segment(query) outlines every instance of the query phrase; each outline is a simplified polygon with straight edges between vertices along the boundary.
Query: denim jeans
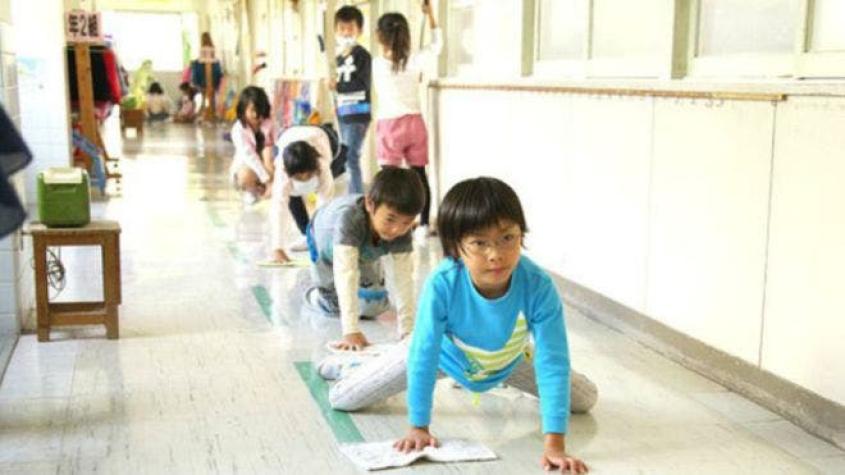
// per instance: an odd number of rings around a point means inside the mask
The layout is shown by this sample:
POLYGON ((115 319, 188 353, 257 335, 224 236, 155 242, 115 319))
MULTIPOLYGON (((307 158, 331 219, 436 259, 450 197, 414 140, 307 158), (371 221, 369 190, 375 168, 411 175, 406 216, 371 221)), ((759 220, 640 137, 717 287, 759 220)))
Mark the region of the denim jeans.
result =
POLYGON ((340 120, 340 129, 341 141, 347 148, 347 157, 346 166, 350 176, 348 191, 351 194, 359 194, 363 193, 363 184, 360 161, 361 155, 361 150, 369 125, 369 121, 365 122, 346 122, 340 120))
POLYGON ((309 217, 303 198, 300 196, 289 196, 288 207, 295 221, 298 228, 304 236, 306 233, 306 228, 309 223, 309 217))

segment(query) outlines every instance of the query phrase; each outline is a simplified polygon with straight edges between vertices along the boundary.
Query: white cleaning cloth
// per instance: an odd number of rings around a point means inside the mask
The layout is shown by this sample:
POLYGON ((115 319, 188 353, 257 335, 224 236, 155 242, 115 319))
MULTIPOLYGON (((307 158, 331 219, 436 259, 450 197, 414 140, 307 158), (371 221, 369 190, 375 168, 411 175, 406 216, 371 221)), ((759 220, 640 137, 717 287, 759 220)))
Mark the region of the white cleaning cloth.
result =
POLYGON ((421 451, 412 451, 406 454, 398 451, 393 448, 394 441, 368 443, 344 444, 340 446, 340 451, 355 463, 359 468, 367 470, 377 470, 395 467, 407 466, 419 459, 424 458, 430 461, 443 463, 493 460, 497 459, 496 454, 487 447, 479 442, 457 439, 445 439, 440 441, 440 447, 427 447, 421 451))
POLYGON ((378 343, 369 345, 358 351, 344 350, 332 346, 333 342, 329 342, 324 346, 328 351, 334 354, 343 355, 353 357, 375 357, 387 352, 395 347, 396 343, 378 343))
POLYGON ((283 268, 305 268, 309 266, 310 262, 306 260, 300 259, 293 259, 285 262, 284 263, 272 260, 259 261, 257 264, 260 267, 267 267, 272 268, 276 267, 283 268))

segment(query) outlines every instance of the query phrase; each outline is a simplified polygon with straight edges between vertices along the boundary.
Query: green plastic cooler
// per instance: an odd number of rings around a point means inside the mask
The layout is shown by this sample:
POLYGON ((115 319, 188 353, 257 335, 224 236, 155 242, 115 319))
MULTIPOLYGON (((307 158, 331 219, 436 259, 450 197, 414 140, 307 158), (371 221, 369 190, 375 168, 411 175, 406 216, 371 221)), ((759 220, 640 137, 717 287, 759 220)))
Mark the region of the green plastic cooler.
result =
POLYGON ((89 178, 85 170, 78 168, 68 168, 56 167, 45 170, 37 175, 37 192, 39 219, 42 224, 52 227, 73 227, 84 226, 90 222, 89 178))

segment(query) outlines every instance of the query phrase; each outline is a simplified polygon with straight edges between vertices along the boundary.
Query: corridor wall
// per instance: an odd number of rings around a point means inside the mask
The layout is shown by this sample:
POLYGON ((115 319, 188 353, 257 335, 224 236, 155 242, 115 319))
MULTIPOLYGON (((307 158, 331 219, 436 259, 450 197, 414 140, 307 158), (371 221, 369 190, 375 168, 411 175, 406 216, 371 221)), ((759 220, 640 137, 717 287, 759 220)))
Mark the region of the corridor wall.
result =
POLYGON ((514 185, 523 200, 529 224, 528 252, 553 271, 709 345, 795 383, 839 404, 845 404, 845 378, 841 377, 841 361, 845 361, 845 319, 845 304, 839 274, 845 262, 845 202, 841 185, 845 180, 845 164, 840 153, 845 147, 845 97, 790 97, 784 102, 723 101, 499 91, 446 90, 437 96, 440 179, 444 189, 464 178, 479 175, 499 176, 514 185))

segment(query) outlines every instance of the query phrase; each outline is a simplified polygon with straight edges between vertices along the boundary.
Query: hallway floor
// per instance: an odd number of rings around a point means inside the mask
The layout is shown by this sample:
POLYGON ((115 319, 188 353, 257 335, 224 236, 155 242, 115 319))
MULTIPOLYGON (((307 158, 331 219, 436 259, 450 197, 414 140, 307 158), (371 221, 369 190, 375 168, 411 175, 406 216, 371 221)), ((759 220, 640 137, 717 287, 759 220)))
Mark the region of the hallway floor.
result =
MULTIPOLYGON (((324 355, 324 342, 339 336, 339 322, 302 314, 300 300, 310 276, 305 268, 264 269, 254 264, 267 256, 267 203, 245 209, 226 178, 232 147, 220 139, 223 130, 174 125, 146 129, 143 138, 124 140, 121 167, 124 177, 120 195, 93 207, 96 217, 119 220, 122 226, 123 303, 120 309, 120 340, 106 340, 100 327, 54 331, 50 343, 39 343, 31 333, 20 338, 0 387, 0 473, 357 473, 337 448, 339 442, 392 440, 406 432, 404 393, 362 413, 347 415, 328 412, 323 381, 313 373, 312 363, 324 355)), ((567 447, 600 474, 762 474, 845 473, 845 452, 809 434, 776 415, 636 343, 621 334, 567 309, 573 365, 599 385, 599 401, 591 414, 572 417, 567 447)), ((498 461, 450 465, 424 464, 392 472, 508 474, 538 473, 542 445, 536 401, 508 388, 484 394, 475 406, 472 395, 441 380, 436 393, 433 432, 440 437, 464 437, 483 441, 499 455, 498 461)), ((98 298, 99 260, 90 248, 70 248, 62 256, 68 270, 68 285, 58 299, 98 298)), ((364 322, 370 340, 386 341, 392 337, 393 321, 364 322)), ((433 240, 429 250, 416 254, 418 284, 439 257, 433 240)))

